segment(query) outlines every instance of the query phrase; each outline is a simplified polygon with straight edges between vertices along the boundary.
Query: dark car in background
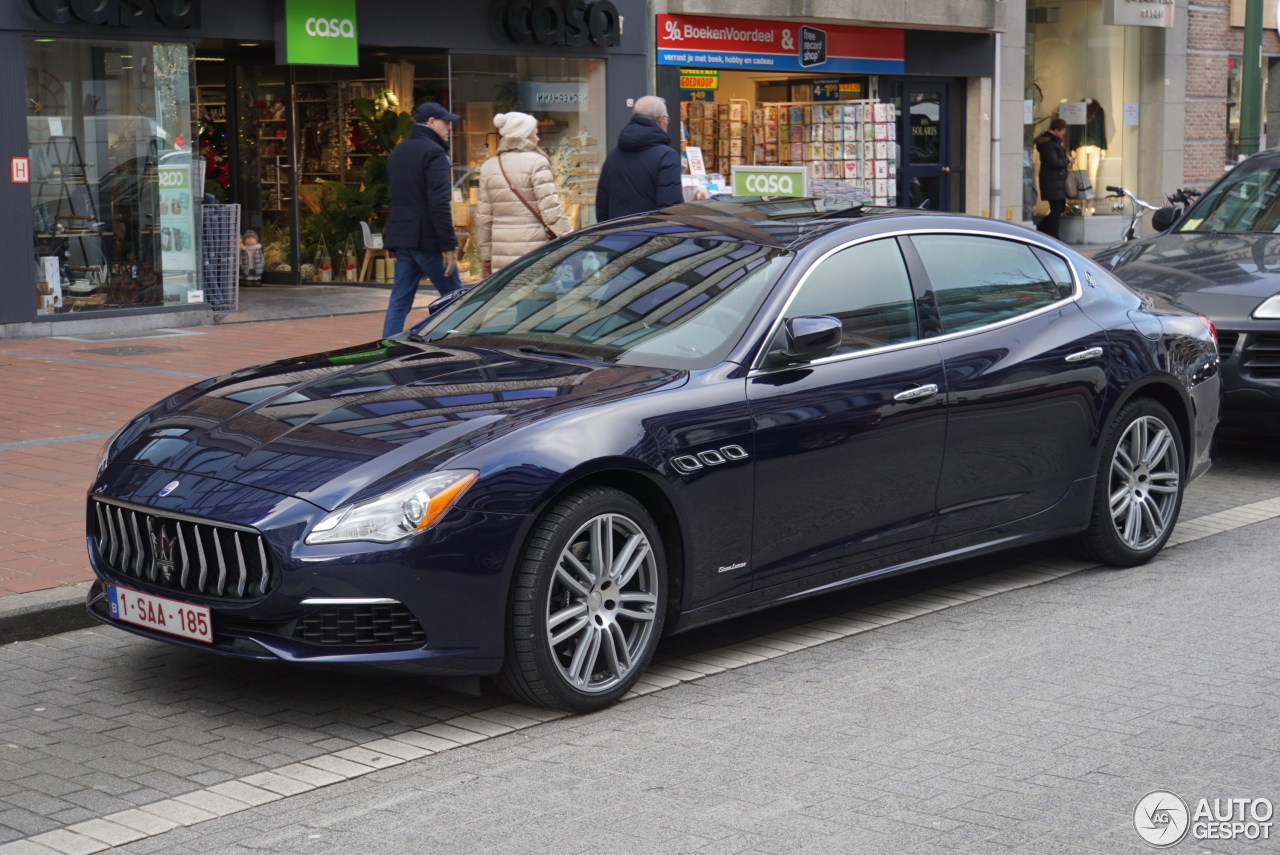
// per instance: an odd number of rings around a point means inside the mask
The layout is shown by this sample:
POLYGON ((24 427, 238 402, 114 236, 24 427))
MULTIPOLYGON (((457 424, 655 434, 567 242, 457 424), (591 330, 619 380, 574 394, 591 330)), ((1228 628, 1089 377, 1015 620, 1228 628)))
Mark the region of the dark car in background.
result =
POLYGON ((154 405, 107 443, 87 504, 88 548, 97 577, 89 607, 99 620, 147 637, 246 658, 439 675, 494 675, 501 689, 528 702, 575 710, 595 709, 622 697, 648 663, 661 636, 851 584, 1038 540, 1071 536, 1098 560, 1125 566, 1149 561, 1171 534, 1186 485, 1207 468, 1220 395, 1217 352, 1206 320, 1169 302, 1133 292, 1092 262, 1024 228, 973 217, 834 205, 819 200, 738 199, 691 204, 598 225, 553 241, 469 290, 438 300, 429 319, 389 340, 267 364, 203 381, 154 405))
POLYGON ((1118 244, 1095 255, 1093 259, 1130 286, 1169 297, 1210 318, 1218 329, 1224 388, 1223 425, 1271 431, 1280 430, 1280 151, 1270 151, 1252 156, 1226 174, 1164 232, 1136 242, 1118 244))

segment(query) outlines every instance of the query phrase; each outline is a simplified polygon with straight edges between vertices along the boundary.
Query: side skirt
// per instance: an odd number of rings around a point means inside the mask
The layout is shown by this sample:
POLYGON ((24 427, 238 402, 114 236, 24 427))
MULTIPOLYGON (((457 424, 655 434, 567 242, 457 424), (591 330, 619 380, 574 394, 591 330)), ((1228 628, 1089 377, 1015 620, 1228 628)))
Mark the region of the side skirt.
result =
POLYGON ((883 567, 869 562, 756 591, 676 615, 668 619, 664 635, 671 635, 809 597, 830 593, 867 582, 1008 549, 1013 547, 1066 536, 1081 531, 1086 527, 1093 496, 1095 477, 1077 480, 1064 497, 1052 507, 1026 518, 997 527, 940 542, 893 556, 894 563, 883 567))

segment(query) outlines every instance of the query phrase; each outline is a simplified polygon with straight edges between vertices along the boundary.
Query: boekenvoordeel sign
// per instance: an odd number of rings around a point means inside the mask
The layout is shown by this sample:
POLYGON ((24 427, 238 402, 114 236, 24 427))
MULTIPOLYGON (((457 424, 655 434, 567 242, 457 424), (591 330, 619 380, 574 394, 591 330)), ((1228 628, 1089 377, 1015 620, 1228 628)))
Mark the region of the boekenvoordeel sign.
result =
POLYGON ((345 66, 358 66, 359 60, 356 15, 356 0, 283 0, 283 18, 277 20, 276 54, 278 64, 345 66))
POLYGON ((622 20, 614 4, 607 0, 498 0, 491 8, 491 23, 499 35, 519 44, 539 44, 551 46, 583 47, 589 44, 601 47, 619 46, 622 29, 622 20))
POLYGON ((199 0, 28 0, 30 8, 39 18, 52 24, 63 25, 77 21, 88 24, 133 27, 162 26, 180 29, 198 28, 200 24, 200 11, 199 0))
POLYGON ((699 67, 893 74, 904 73, 905 35, 902 29, 800 25, 785 21, 745 20, 662 14, 657 16, 657 64, 699 67))

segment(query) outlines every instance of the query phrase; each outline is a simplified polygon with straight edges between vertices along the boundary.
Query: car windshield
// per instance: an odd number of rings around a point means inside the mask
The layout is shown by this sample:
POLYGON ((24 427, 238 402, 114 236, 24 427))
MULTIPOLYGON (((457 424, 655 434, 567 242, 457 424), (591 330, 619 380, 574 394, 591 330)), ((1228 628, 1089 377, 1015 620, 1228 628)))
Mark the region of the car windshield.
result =
POLYGON ((1181 232, 1261 233, 1274 233, 1280 230, 1280 171, 1275 168, 1271 158, 1238 166, 1200 199, 1176 231, 1181 232))
POLYGON ((660 232, 571 235, 551 243, 507 267, 415 328, 429 341, 459 346, 480 346, 561 351, 610 362, 665 368, 707 368, 722 362, 739 339, 793 255, 783 250, 720 238, 660 232))

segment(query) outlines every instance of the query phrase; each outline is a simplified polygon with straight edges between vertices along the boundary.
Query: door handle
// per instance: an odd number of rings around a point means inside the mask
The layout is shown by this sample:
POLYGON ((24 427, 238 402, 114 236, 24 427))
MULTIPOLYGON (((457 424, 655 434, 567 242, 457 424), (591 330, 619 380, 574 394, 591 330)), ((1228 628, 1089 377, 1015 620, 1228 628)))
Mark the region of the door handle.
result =
POLYGON ((947 174, 951 173, 951 168, 946 166, 942 167, 941 166, 941 172, 947 174))
POLYGON ((1075 363, 1088 361, 1101 357, 1104 350, 1100 347, 1094 347, 1065 356, 1065 361, 1075 363))
POLYGON ((927 384, 902 391, 894 395, 894 400, 900 402, 905 402, 921 400, 936 395, 939 387, 935 384, 927 384))

